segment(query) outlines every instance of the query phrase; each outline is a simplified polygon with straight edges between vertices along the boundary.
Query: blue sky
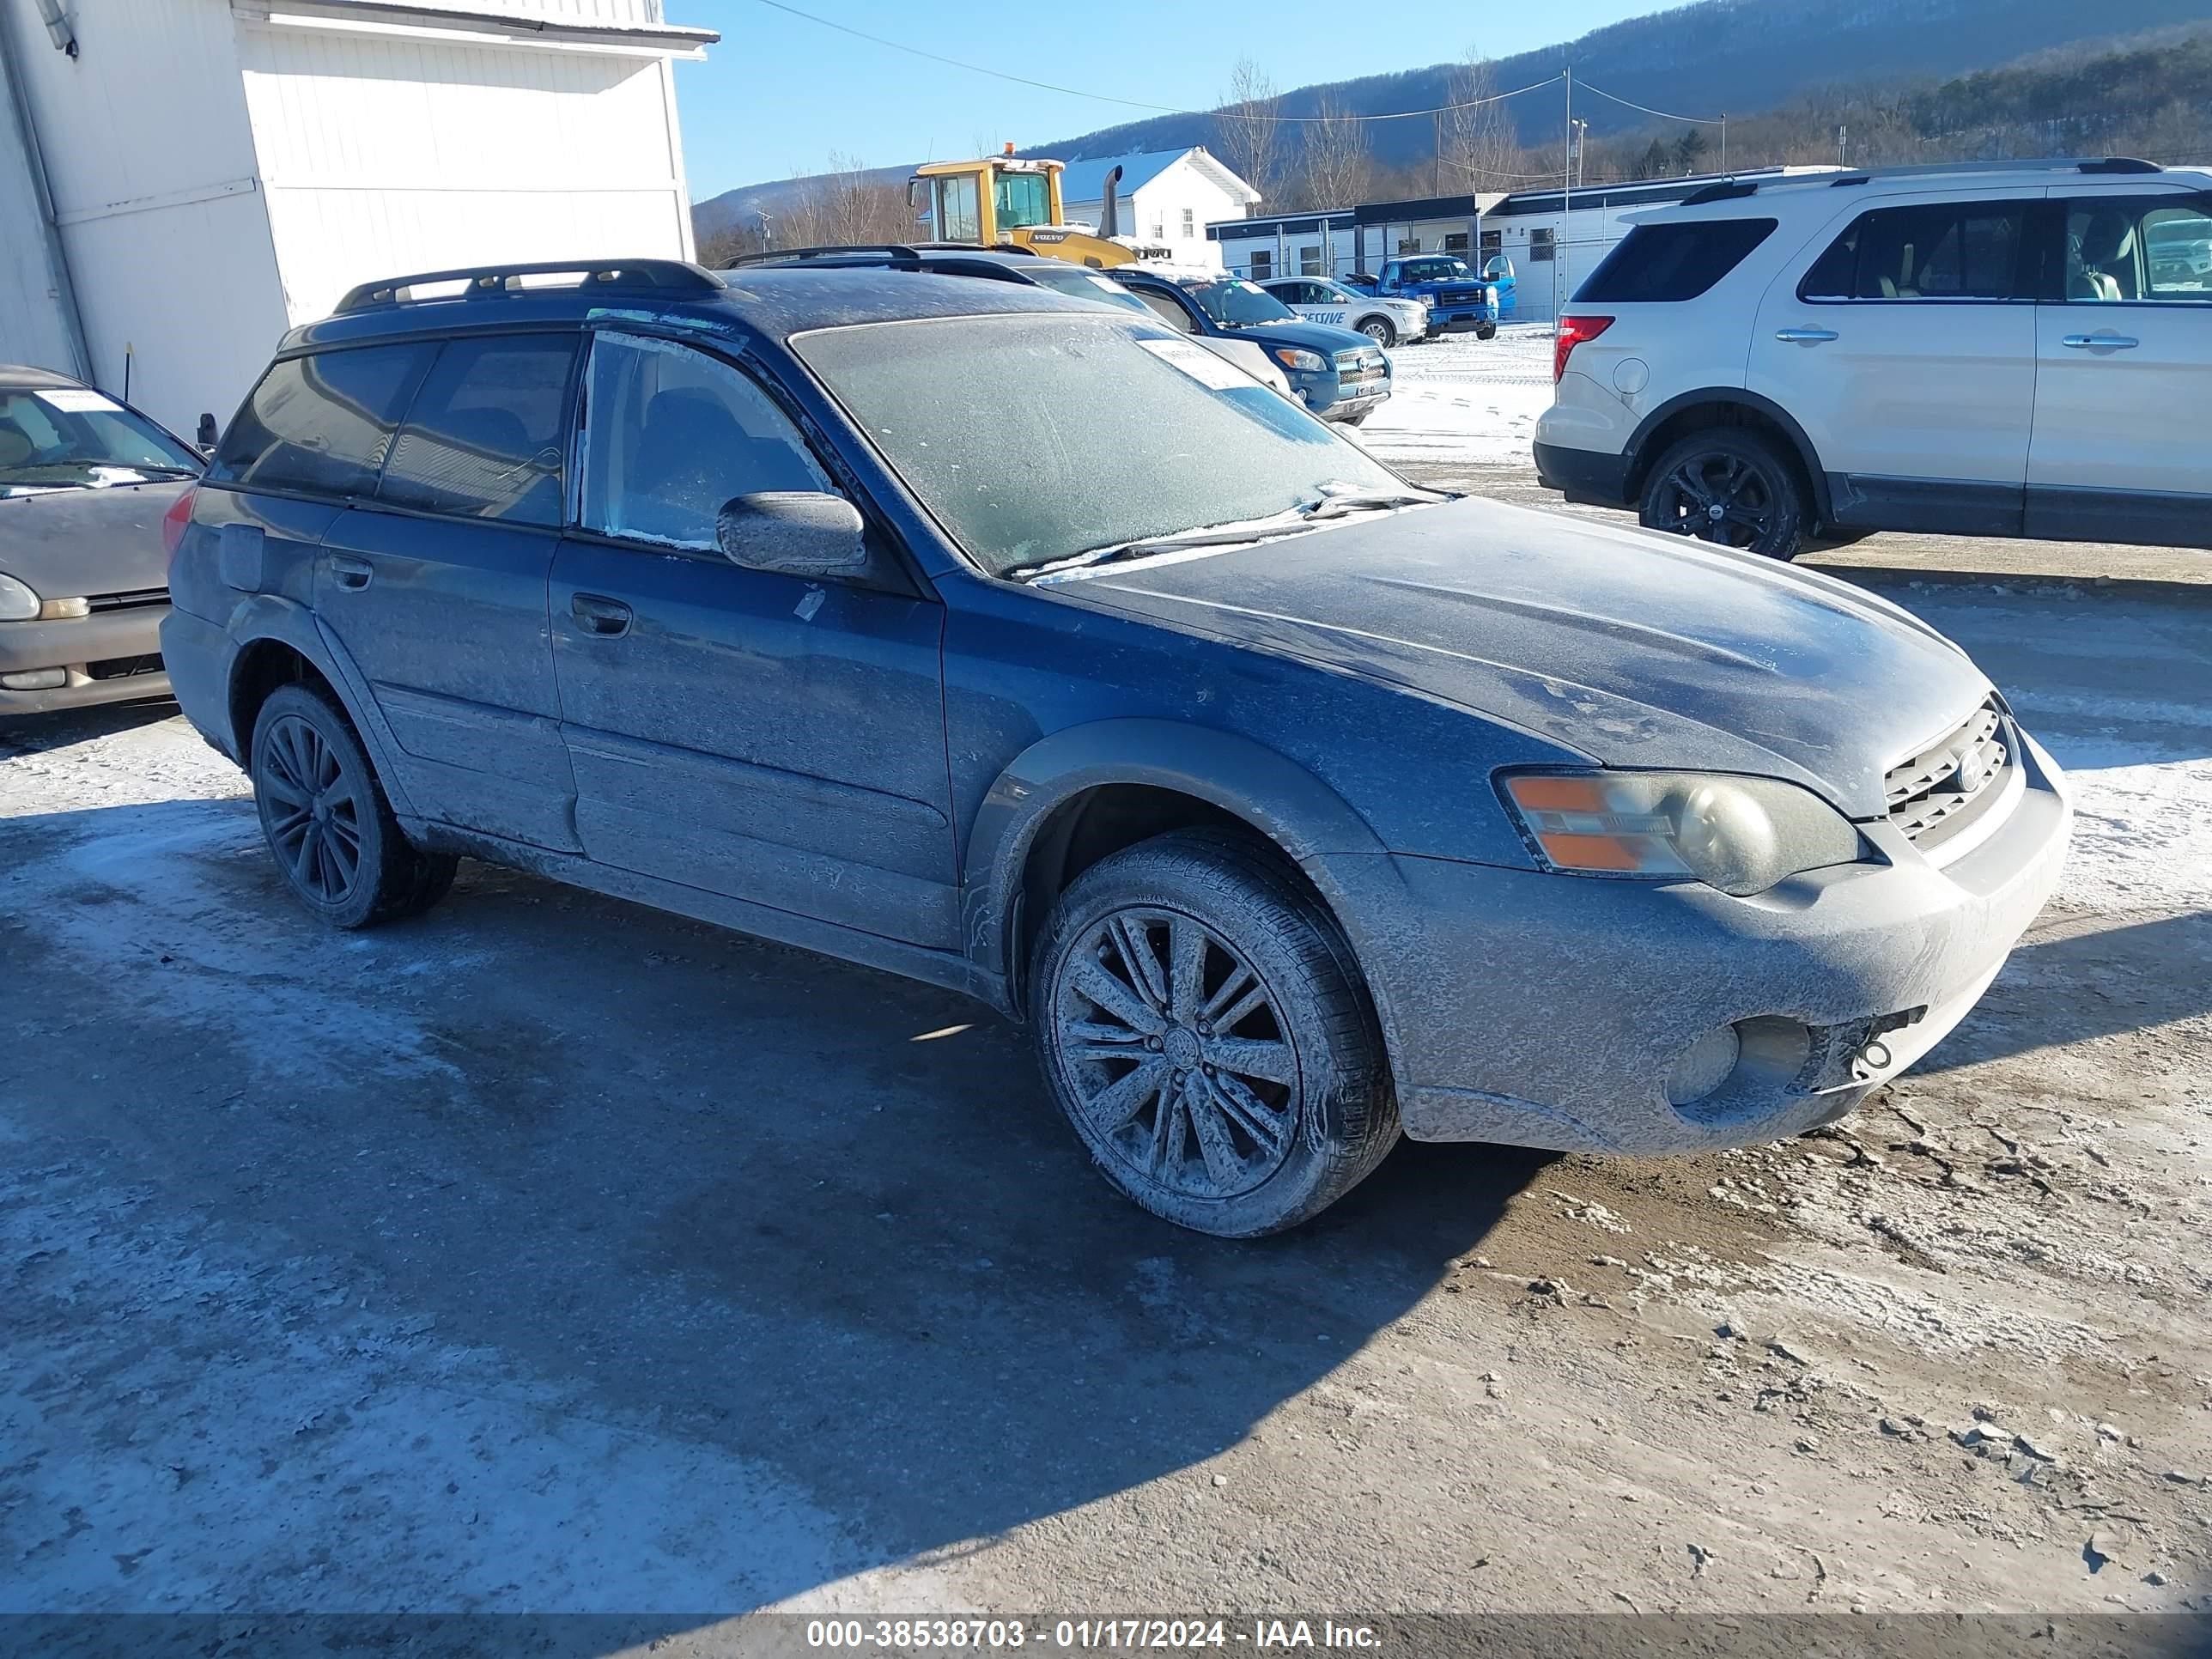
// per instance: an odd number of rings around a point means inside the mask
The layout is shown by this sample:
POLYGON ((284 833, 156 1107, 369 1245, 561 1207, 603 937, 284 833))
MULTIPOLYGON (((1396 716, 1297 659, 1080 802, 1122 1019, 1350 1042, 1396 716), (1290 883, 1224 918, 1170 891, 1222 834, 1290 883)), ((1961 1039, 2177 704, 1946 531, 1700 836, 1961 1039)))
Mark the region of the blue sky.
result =
MULTIPOLYGON (((1261 0, 1194 7, 1184 0, 1118 0, 1114 5, 966 6, 896 4, 890 0, 792 0, 808 12, 955 59, 1144 103, 1203 109, 1218 103, 1235 59, 1249 52, 1285 88, 1452 60, 1471 44, 1493 57, 1565 40, 1631 15, 1661 9, 1650 0, 1568 0, 1544 8, 1510 8, 1419 32, 1444 14, 1430 6, 1371 7, 1336 0, 1261 0)), ((665 0, 669 21, 719 29, 724 37, 702 64, 678 64, 677 72, 689 184, 696 200, 745 184, 822 169, 833 150, 878 167, 975 154, 977 145, 1040 143, 1142 117, 1147 111, 1035 90, 921 60, 838 33, 750 0, 665 0)))

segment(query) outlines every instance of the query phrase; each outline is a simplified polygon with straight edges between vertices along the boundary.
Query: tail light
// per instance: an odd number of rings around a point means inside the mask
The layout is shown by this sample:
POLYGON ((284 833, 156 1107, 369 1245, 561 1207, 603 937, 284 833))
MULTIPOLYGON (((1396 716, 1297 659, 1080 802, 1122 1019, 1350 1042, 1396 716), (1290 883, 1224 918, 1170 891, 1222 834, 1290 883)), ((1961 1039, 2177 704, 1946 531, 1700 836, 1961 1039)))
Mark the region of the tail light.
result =
POLYGON ((1615 319, 1609 316, 1569 315, 1559 318, 1555 343, 1553 375, 1555 385, 1562 379, 1571 354, 1578 344, 1595 339, 1611 326, 1615 319))
POLYGON ((161 533, 167 560, 172 568, 192 517, 196 499, 198 485, 194 484, 183 490, 161 517, 161 533))

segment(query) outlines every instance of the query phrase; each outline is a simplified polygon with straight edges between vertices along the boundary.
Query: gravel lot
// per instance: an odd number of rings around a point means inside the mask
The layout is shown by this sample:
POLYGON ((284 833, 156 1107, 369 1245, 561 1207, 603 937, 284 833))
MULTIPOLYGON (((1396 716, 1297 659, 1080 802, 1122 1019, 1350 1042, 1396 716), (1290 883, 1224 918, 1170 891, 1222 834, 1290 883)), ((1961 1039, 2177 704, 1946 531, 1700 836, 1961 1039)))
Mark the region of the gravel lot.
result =
MULTIPOLYGON (((1236 1246, 1174 1232, 1111 1197, 1052 1112, 1017 1036, 979 1008, 938 992, 478 866, 428 917, 364 936, 316 933, 278 890, 239 776, 162 707, 0 726, 0 963, 14 1015, 0 1092, 0 1610, 650 1610, 705 1620, 759 1605, 893 1609, 2101 1610, 2187 1606, 2212 1564, 2212 606, 2154 589, 1934 585, 1988 552, 1959 542, 1887 555, 1931 574, 1898 595, 1976 653, 2078 782, 2081 829, 2064 889, 1974 1015, 1898 1086, 1817 1136, 1739 1153, 1643 1164, 1412 1145, 1322 1221, 1291 1237, 1236 1246)), ((1493 417, 1472 341, 1403 353, 1469 434, 1457 459, 1412 398, 1371 432, 1376 448, 1508 494, 1530 488, 1485 434, 1528 395, 1502 380, 1493 417)))

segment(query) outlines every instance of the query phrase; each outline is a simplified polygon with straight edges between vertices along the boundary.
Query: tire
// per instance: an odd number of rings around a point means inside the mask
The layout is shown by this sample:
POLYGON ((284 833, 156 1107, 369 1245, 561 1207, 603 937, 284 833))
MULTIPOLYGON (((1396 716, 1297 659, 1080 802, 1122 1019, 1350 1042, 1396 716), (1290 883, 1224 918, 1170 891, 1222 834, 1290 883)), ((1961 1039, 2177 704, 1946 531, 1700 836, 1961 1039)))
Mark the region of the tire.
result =
POLYGON ((1690 434, 1668 448, 1650 471, 1639 501, 1639 519, 1645 527, 1686 535, 1779 559, 1792 559, 1802 547, 1806 516, 1804 495, 1795 465, 1772 441, 1759 432, 1735 427, 1712 427, 1690 434))
POLYGON ((1362 426, 1374 411, 1370 409, 1364 409, 1355 414, 1341 417, 1340 423, 1347 426, 1356 428, 1362 426))
POLYGON ((1398 337, 1395 325, 1388 317, 1378 313, 1363 319, 1358 325, 1359 331, 1374 340, 1380 346, 1387 349, 1398 344, 1398 337))
POLYGON ((453 855, 424 853, 406 841, 365 750, 345 714, 325 692, 304 684, 282 685, 263 703, 249 750, 249 770, 264 837, 292 895, 308 911, 335 929, 358 929, 419 913, 442 898, 453 884, 458 861, 453 855))
POLYGON ((1478 341, 1486 342, 1494 338, 1498 331, 1497 325, 1489 323, 1482 323, 1476 326, 1474 332, 1478 341))
POLYGON ((1152 1214, 1195 1231, 1231 1238, 1255 1237, 1297 1225, 1328 1207, 1375 1170, 1400 1138, 1397 1107, 1378 1026, 1350 948, 1332 921, 1265 846, 1229 833, 1196 830, 1161 836, 1103 860, 1071 883, 1048 917, 1032 963, 1029 1013, 1047 1085, 1107 1182, 1152 1214))

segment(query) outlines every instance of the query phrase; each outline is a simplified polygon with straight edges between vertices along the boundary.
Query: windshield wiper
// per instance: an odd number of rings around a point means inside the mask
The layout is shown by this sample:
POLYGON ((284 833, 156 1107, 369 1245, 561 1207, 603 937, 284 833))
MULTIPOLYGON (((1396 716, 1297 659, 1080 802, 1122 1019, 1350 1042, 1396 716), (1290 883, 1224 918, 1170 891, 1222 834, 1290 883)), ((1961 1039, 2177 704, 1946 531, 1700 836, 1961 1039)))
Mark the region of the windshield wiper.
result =
POLYGON ((1160 554, 1207 548, 1248 544, 1296 533, 1354 513, 1425 504, 1449 499, 1446 492, 1413 489, 1370 491, 1324 485, 1318 494, 1279 514, 1098 547, 1059 560, 1012 568, 1004 573, 1009 578, 1026 580, 1160 554))

